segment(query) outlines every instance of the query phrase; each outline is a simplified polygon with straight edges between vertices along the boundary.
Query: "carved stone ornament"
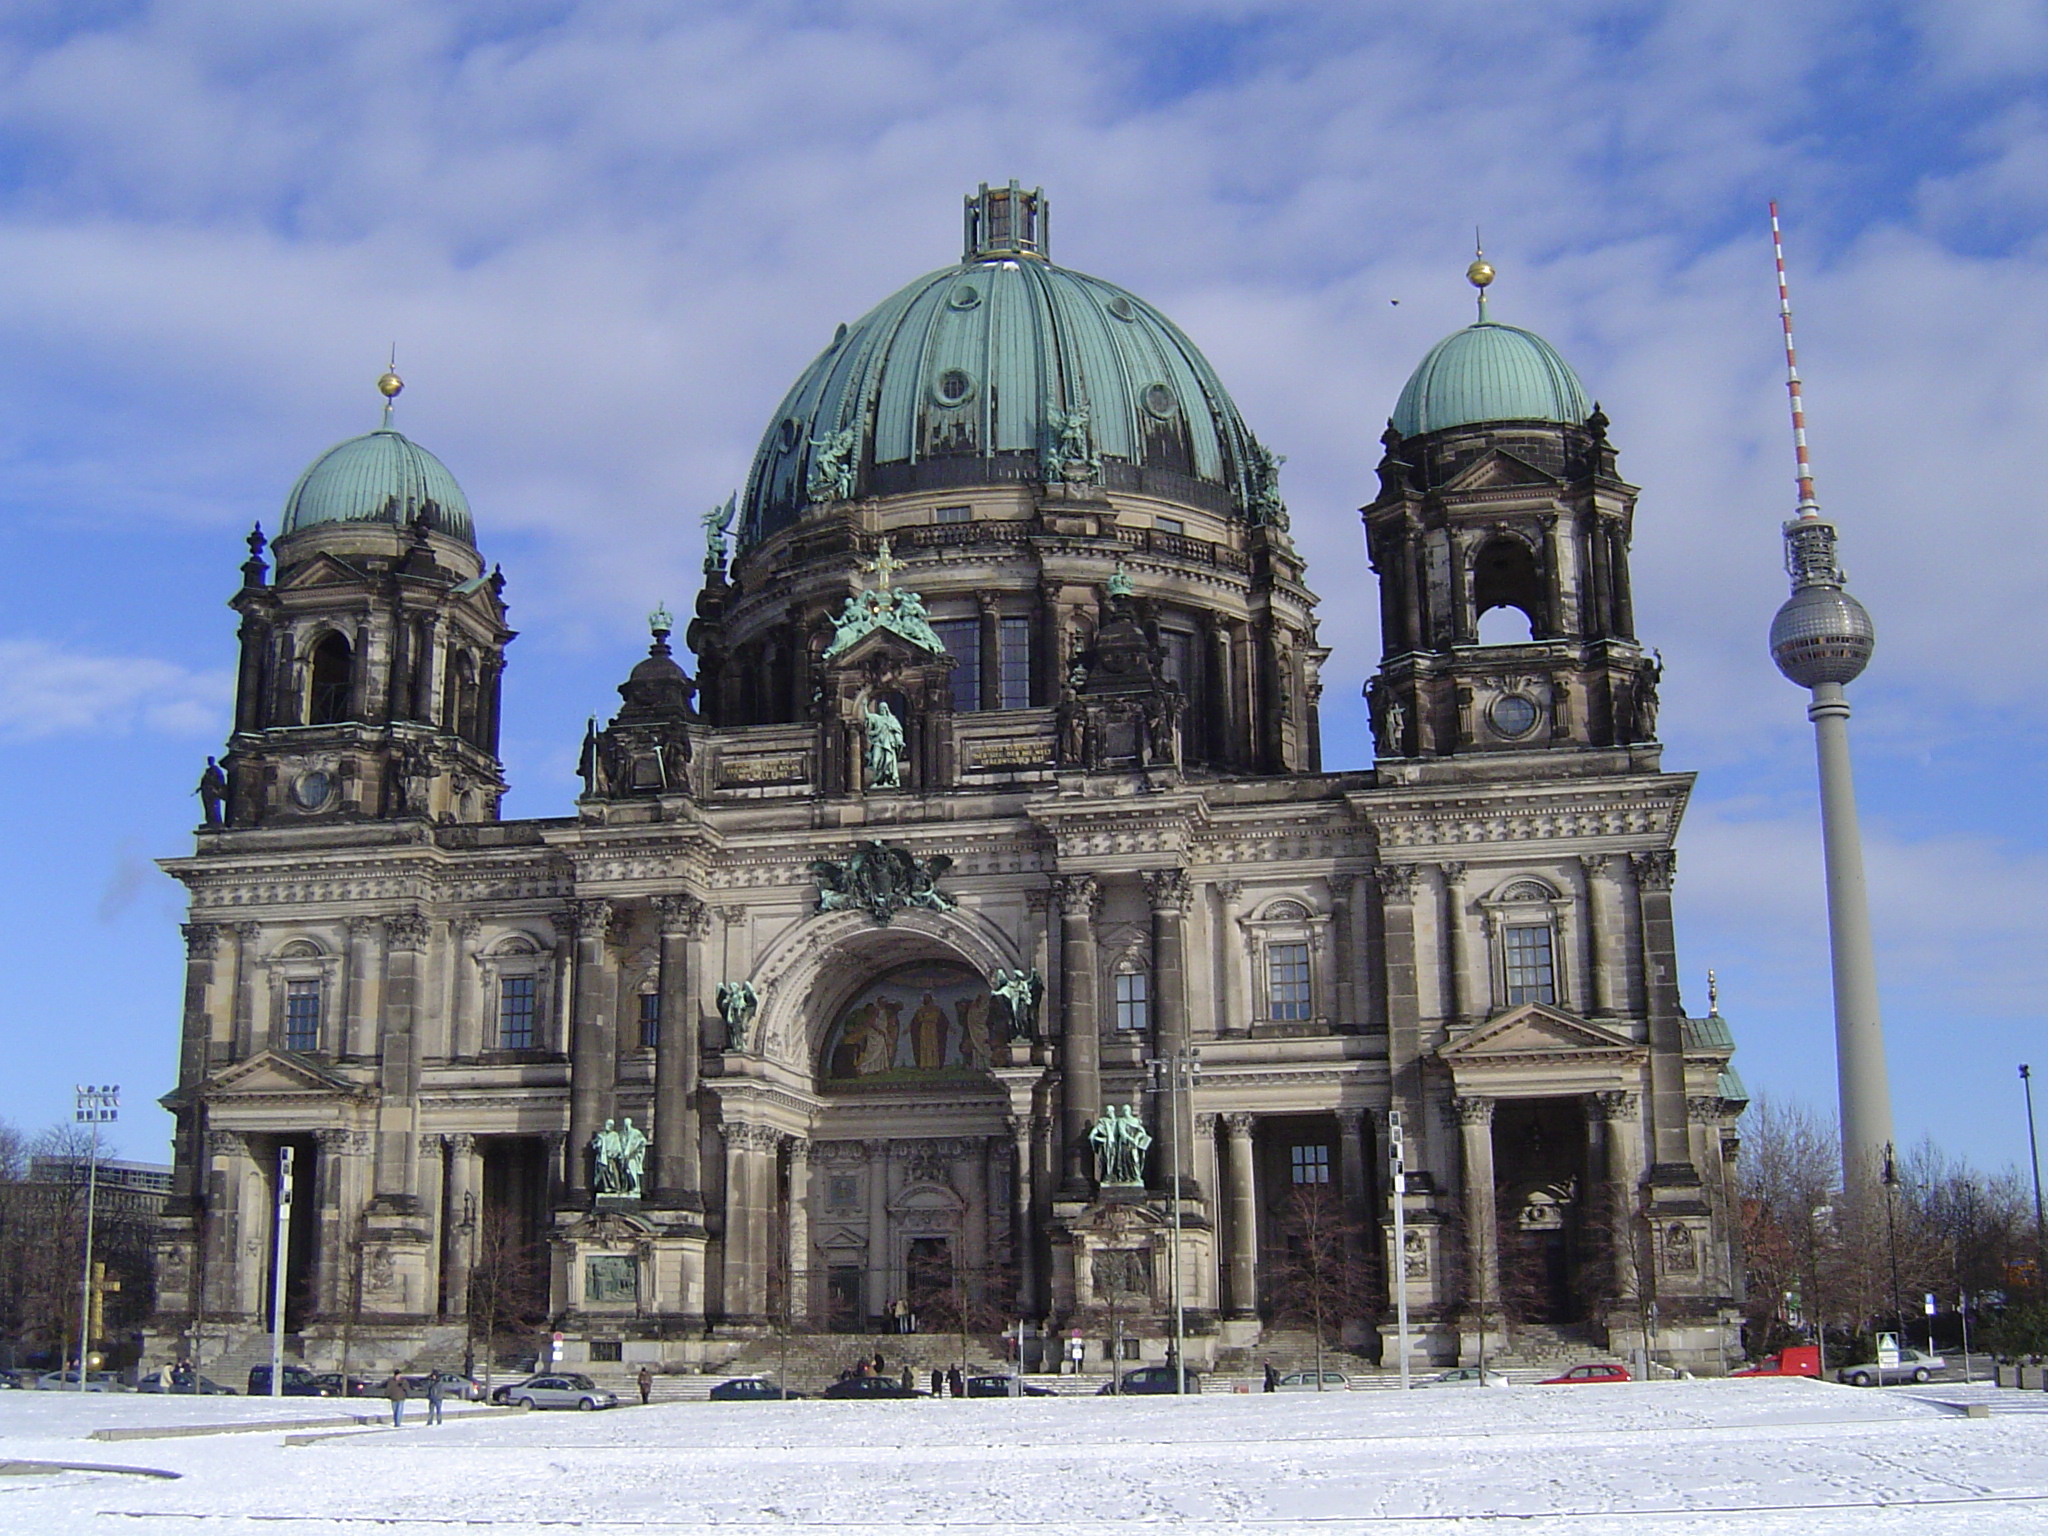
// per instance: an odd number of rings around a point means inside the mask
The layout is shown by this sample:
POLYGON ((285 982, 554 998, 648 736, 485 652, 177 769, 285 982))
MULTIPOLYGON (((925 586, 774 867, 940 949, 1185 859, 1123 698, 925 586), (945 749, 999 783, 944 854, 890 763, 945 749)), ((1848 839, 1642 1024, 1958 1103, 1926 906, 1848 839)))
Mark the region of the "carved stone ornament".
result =
POLYGON ((1186 913, 1189 908, 1192 895, 1192 886, 1188 872, 1179 868, 1150 872, 1144 877, 1154 911, 1186 913))
POLYGON ((205 1133, 206 1151, 213 1156, 230 1156, 241 1155, 246 1151, 247 1143, 243 1133, 223 1130, 210 1130, 205 1133))
POLYGON ((938 1142, 923 1140, 911 1144, 906 1159, 908 1177, 913 1181, 950 1187, 951 1177, 950 1161, 945 1154, 945 1150, 938 1142))
POLYGON ((210 923, 189 923, 182 926, 182 932, 186 945, 188 959, 214 959, 217 953, 220 930, 218 925, 210 923))
POLYGON ((707 922, 707 911, 703 902, 690 895, 678 893, 656 896, 654 903, 663 933, 689 935, 702 932, 707 922))
POLYGON ((1387 864, 1379 867, 1374 874, 1384 900, 1391 902, 1409 902, 1413 899, 1419 874, 1419 866, 1408 864, 1387 864))
POLYGON ((1693 1123, 1710 1124, 1721 1118, 1723 1102, 1718 1096, 1687 1096, 1686 1103, 1688 1117, 1693 1123))
POLYGON ((1099 881, 1094 876, 1063 876, 1056 881, 1056 891, 1063 913, 1068 916, 1083 916, 1093 921, 1100 909, 1102 893, 1099 881))
POLYGON ((1484 1096, 1458 1097, 1452 1101, 1452 1108, 1460 1125, 1479 1126, 1490 1125, 1494 1115, 1495 1099, 1484 1096))
POLYGON ((1639 887, 1647 891, 1670 892, 1675 878, 1676 855, 1674 850, 1665 849, 1632 854, 1631 858, 1639 887))
POLYGON ((582 939, 595 938, 601 940, 607 937, 612 917, 612 907, 609 901, 600 899, 580 899, 570 903, 577 936, 582 939))
POLYGON ((387 944, 393 950, 418 952, 425 949, 428 941, 429 925, 427 917, 415 911, 387 915, 383 920, 387 944))
POLYGON ((1611 1121, 1634 1121, 1639 1115, 1640 1095, 1633 1091, 1619 1090, 1597 1092, 1594 1097, 1599 1107, 1602 1118, 1611 1121))
POLYGON ((813 861, 811 869, 818 882, 817 913, 853 908, 866 911, 879 923, 888 923, 896 911, 911 908, 944 911, 954 910, 955 901, 936 887, 954 861, 950 856, 939 853, 920 860, 901 847, 888 847, 875 839, 859 842, 847 859, 813 861))

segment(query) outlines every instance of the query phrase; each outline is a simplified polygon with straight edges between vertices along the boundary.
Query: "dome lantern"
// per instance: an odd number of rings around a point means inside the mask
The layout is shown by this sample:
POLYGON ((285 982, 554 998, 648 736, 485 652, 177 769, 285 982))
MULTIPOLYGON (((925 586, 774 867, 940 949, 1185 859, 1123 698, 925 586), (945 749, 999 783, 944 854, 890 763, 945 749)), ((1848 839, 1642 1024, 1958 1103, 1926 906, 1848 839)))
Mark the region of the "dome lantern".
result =
POLYGON ((391 425, 392 402, 404 385, 394 371, 387 370, 376 386, 383 397, 381 424, 374 431, 345 440, 324 452, 302 473, 287 497, 278 537, 283 538, 318 526, 335 524, 382 523, 405 529, 420 526, 474 548, 474 527, 466 497, 448 469, 435 455, 408 439, 391 425))

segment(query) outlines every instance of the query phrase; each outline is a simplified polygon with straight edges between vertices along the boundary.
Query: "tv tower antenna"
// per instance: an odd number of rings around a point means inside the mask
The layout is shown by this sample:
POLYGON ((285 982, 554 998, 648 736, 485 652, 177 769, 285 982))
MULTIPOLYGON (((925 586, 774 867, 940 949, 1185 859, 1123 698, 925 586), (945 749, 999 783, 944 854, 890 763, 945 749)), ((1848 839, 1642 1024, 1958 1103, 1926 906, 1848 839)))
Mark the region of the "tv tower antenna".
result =
POLYGON ((1816 736, 1834 1000, 1842 1165, 1845 1186, 1873 1181, 1892 1153, 1893 1121, 1847 728, 1851 711, 1843 688, 1862 673, 1874 650, 1874 627, 1864 607, 1850 594, 1836 559, 1836 529, 1821 514, 1814 489, 1776 201, 1770 206, 1797 468, 1797 514, 1782 526, 1792 593, 1773 618, 1769 637, 1773 661, 1787 678, 1812 693, 1808 711, 1816 736))

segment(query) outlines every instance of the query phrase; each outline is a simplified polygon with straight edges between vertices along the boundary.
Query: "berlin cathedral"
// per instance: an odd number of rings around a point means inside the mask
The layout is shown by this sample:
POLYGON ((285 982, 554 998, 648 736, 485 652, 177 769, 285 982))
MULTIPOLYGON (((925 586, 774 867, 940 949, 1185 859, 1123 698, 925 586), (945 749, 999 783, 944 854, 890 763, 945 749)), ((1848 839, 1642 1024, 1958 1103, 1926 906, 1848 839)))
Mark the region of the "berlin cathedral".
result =
POLYGON ((1143 298, 1050 259, 1046 197, 1011 183, 966 198, 963 254, 840 328, 773 411, 742 492, 707 520, 703 585, 685 625, 657 611, 650 644, 582 743, 582 793, 556 817, 501 820, 500 708, 509 585, 450 470, 391 425, 345 440, 312 462, 241 569, 234 731, 206 777, 195 851, 164 863, 190 894, 174 1167, 151 1350, 267 1356, 273 1294, 308 1365, 331 1369, 344 1338, 391 1361, 459 1358, 515 1255, 566 1361, 717 1371, 764 1335, 885 1331, 918 1309, 980 1332, 1115 1340, 1124 1357, 1215 1365, 1292 1325, 1305 1288, 1336 1309, 1330 1336, 1384 1366, 1473 1362, 1516 1326, 1717 1371, 1736 1318, 1734 1161, 1743 1095, 1725 1022, 1682 1009, 1672 920, 1673 848, 1692 778, 1663 771, 1656 735, 1658 664, 1638 637, 1628 562, 1635 505, 1603 413, 1549 343, 1487 314, 1483 257, 1478 320, 1432 347, 1393 403, 1362 532, 1378 587, 1382 654, 1363 701, 1377 749, 1369 767, 1324 768, 1317 607, 1267 448, 1190 338, 1143 298), (285 1152, 294 1190, 289 1241, 271 1241, 285 1152))

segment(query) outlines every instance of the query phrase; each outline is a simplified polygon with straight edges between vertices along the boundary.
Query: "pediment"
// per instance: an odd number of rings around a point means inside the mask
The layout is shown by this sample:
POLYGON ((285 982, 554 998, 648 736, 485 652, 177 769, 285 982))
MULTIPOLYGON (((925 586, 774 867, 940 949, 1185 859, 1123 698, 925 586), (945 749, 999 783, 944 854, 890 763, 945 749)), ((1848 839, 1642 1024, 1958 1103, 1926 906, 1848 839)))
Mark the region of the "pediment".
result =
POLYGON ((360 585, 367 579, 365 573, 326 552, 320 552, 293 569, 288 578, 276 584, 280 590, 301 590, 340 585, 360 585))
POLYGON ((900 633, 884 621, 831 657, 827 664, 831 669, 858 669, 865 663, 876 660, 911 666, 953 666, 954 658, 942 649, 935 651, 920 640, 900 633))
POLYGON ((1476 491, 1495 488, 1553 486, 1559 483, 1558 478, 1511 453, 1495 448, 1458 472, 1443 488, 1448 492, 1476 491))
POLYGON ((211 1100, 279 1096, 300 1098, 334 1096, 357 1097, 361 1091, 356 1085, 294 1054, 266 1049, 221 1071, 201 1085, 201 1096, 211 1100))
POLYGON ((834 1227, 828 1229, 816 1239, 816 1246, 828 1252, 856 1251, 866 1248, 866 1237, 844 1227, 834 1227))
POLYGON ((941 1211, 957 1213, 965 1209, 965 1203, 955 1191, 935 1184, 926 1183, 912 1186, 887 1203, 892 1215, 914 1211, 941 1211))
POLYGON ((1518 1006, 1484 1024, 1463 1039, 1438 1051, 1439 1059, 1452 1066, 1552 1060, 1634 1057, 1642 1048, 1632 1039, 1551 1005, 1532 1003, 1518 1006))

